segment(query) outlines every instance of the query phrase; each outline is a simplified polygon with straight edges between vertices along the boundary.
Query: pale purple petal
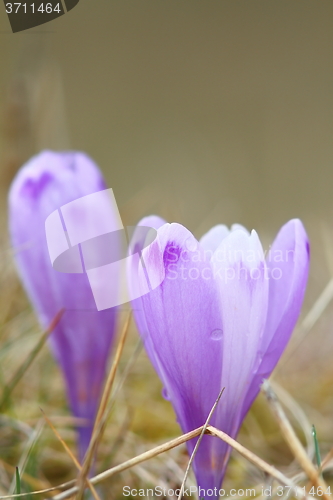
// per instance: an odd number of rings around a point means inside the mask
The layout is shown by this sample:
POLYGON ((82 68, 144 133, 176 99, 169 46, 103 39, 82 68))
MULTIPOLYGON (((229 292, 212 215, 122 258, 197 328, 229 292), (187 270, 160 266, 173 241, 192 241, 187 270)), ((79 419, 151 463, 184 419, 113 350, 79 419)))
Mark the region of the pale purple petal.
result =
MULTIPOLYGON (((235 224, 230 232, 223 226, 216 226, 202 238, 199 244, 187 229, 177 224, 166 224, 159 228, 157 240, 143 251, 143 256, 149 273, 159 278, 165 271, 165 280, 157 289, 142 297, 142 318, 138 323, 139 329, 144 328, 150 340, 148 353, 166 389, 168 398, 172 403, 183 431, 188 431, 204 423, 221 388, 226 387, 222 398, 210 422, 235 438, 248 408, 259 390, 263 368, 267 369, 266 376, 270 374, 283 350, 296 320, 303 298, 308 268, 308 258, 306 252, 306 235, 298 221, 292 221, 282 229, 273 246, 272 252, 277 249, 284 251, 295 249, 295 265, 283 263, 278 265, 284 277, 281 283, 272 283, 269 277, 272 267, 269 261, 266 265, 262 247, 256 232, 249 233, 244 227, 235 224), (260 359, 264 349, 268 366, 260 359)), ((193 466, 198 485, 202 488, 220 488, 230 453, 230 448, 220 440, 205 436, 195 457, 193 466)), ((190 454, 193 449, 195 440, 187 445, 190 454)), ((145 277, 142 270, 139 281, 145 282, 145 277)))
POLYGON ((220 245, 223 239, 229 235, 230 231, 227 226, 221 224, 213 227, 208 232, 203 235, 199 241, 202 248, 206 251, 211 251, 211 258, 216 249, 220 245))
MULTIPOLYGON (((50 337, 51 346, 55 356, 63 371, 71 410, 75 416, 87 419, 87 426, 79 428, 79 448, 81 460, 88 443, 102 387, 108 357, 114 335, 116 314, 115 308, 98 312, 86 274, 68 274, 55 271, 51 264, 45 234, 45 221, 50 214, 63 205, 86 195, 106 189, 105 183, 97 167, 87 155, 77 152, 56 153, 49 151, 44 151, 30 160, 18 173, 12 184, 9 195, 9 228, 17 266, 21 279, 43 327, 47 327, 58 312, 64 307, 65 312, 50 337)), ((78 224, 83 223, 78 212, 78 224)))
POLYGON ((239 231, 239 230, 243 231, 248 235, 250 235, 250 233, 243 225, 236 223, 231 226, 231 231, 239 231))
MULTIPOLYGON (((172 402, 182 429, 186 432, 203 424, 221 389, 221 364, 222 344, 218 333, 222 330, 221 314, 216 284, 212 278, 210 263, 204 261, 204 252, 191 233, 179 224, 163 225, 159 230, 157 240, 148 248, 144 250, 143 254, 146 265, 159 273, 162 266, 165 271, 165 278, 161 286, 142 297, 143 308, 155 355, 151 362, 158 363, 158 371, 161 377, 168 397, 172 402)), ((202 479, 201 486, 214 485, 222 480, 222 473, 219 467, 220 462, 213 463, 210 450, 213 439, 207 435, 202 442, 194 463, 196 473, 200 472, 202 479)), ((193 450, 196 439, 188 444, 189 453, 193 450)), ((215 416, 211 421, 215 424, 215 416)), ((224 447, 222 442, 219 448, 224 447)))
POLYGON ((212 262, 216 275, 222 307, 223 327, 223 339, 222 384, 225 388, 223 396, 223 403, 218 409, 220 427, 226 432, 235 437, 242 419, 241 411, 242 403, 245 397, 249 381, 251 378, 257 355, 257 351, 263 335, 266 321, 268 302, 268 282, 266 278, 266 267, 262 247, 256 232, 252 231, 251 235, 242 230, 235 230, 223 241, 214 254, 212 262), (226 261, 220 256, 228 256, 226 261))
MULTIPOLYGON (((145 348, 155 369, 160 376, 158 363, 155 357, 155 353, 152 344, 142 304, 142 297, 140 297, 131 301, 131 304, 134 317, 140 334, 144 343, 145 348)), ((151 227, 157 230, 165 224, 167 224, 165 220, 157 216, 152 215, 141 219, 137 226, 151 227)), ((140 252, 141 255, 144 246, 144 233, 138 232, 133 235, 131 243, 134 252, 140 252)), ((130 289, 138 284, 132 282, 136 280, 138 269, 137 261, 132 260, 128 269, 129 279, 129 285, 130 289)))
POLYGON ((307 235, 300 220, 296 219, 290 221, 282 227, 277 236, 268 255, 267 262, 269 282, 269 304, 266 327, 262 341, 258 349, 258 355, 257 366, 253 378, 244 406, 243 413, 246 413, 259 391, 262 380, 270 375, 286 347, 299 316, 305 292, 309 268, 309 245, 307 235))

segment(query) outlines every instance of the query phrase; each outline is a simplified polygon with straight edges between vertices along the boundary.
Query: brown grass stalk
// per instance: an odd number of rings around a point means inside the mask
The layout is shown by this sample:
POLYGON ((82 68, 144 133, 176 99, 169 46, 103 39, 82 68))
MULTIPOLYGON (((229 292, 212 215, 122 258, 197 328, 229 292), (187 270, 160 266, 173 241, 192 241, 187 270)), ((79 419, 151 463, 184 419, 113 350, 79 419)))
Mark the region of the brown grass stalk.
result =
MULTIPOLYGON (((54 426, 50 419, 46 416, 45 412, 41 409, 42 412, 45 420, 53 432, 64 448, 66 452, 69 456, 78 470, 81 471, 82 467, 70 449, 66 443, 62 438, 57 430, 54 426)), ((90 490, 95 500, 100 500, 100 499, 94 487, 91 483, 89 479, 87 477, 86 482, 86 483, 90 490)))
POLYGON ((51 322, 49 326, 38 341, 36 345, 32 350, 27 356, 19 367, 14 374, 11 379, 5 387, 0 401, 0 410, 2 410, 6 405, 14 389, 29 368, 44 345, 48 337, 52 332, 60 320, 63 314, 64 310, 63 309, 59 311, 51 322))
POLYGON ((330 499, 329 495, 326 494, 327 486, 324 481, 320 476, 318 471, 308 456, 304 448, 291 425, 268 380, 265 380, 262 386, 262 389, 267 399, 279 426, 283 437, 293 454, 295 458, 305 472, 312 484, 317 487, 321 487, 323 490, 322 498, 326 500, 330 499))
POLYGON ((112 364, 111 369, 107 378, 102 396, 95 421, 91 439, 78 480, 79 490, 77 497, 78 500, 82 500, 85 487, 86 481, 93 458, 97 450, 98 445, 102 437, 104 429, 104 422, 103 417, 106 411, 113 385, 116 373, 124 346, 131 318, 131 312, 130 312, 123 328, 118 344, 114 360, 112 364))

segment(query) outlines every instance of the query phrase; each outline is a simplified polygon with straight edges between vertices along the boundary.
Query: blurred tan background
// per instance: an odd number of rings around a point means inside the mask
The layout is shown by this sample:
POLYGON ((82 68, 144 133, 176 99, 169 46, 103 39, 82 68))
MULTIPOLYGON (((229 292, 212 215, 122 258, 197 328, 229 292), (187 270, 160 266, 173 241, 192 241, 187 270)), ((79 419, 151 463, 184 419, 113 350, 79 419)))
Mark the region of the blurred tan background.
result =
POLYGON ((50 23, 13 35, 4 8, 0 7, 0 89, 1 133, 0 154, 3 183, 7 183, 20 163, 42 148, 72 148, 87 151, 104 171, 109 187, 113 187, 125 221, 133 224, 143 215, 156 212, 170 220, 182 222, 198 235, 217 222, 231 223, 236 221, 273 235, 282 223, 293 217, 301 217, 310 227, 314 219, 333 225, 333 2, 329 0, 274 0, 80 0, 79 4, 68 14, 50 23))

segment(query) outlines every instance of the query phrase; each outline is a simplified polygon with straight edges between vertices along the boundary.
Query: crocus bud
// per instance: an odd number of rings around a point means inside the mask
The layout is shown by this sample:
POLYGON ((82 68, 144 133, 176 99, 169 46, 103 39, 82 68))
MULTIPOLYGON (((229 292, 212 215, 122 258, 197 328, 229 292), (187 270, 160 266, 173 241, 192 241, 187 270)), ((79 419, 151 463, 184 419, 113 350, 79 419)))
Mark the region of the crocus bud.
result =
MULTIPOLYGON (((95 163, 85 154, 78 152, 58 152, 44 151, 31 159, 21 168, 13 182, 9 194, 9 228, 16 263, 20 277, 42 326, 46 328, 60 310, 64 310, 59 322, 50 336, 50 345, 53 353, 63 372, 70 407, 74 416, 84 419, 84 423, 78 426, 79 438, 79 456, 81 461, 88 446, 105 376, 106 366, 115 333, 116 313, 115 308, 98 311, 84 267, 74 270, 69 266, 68 272, 59 272, 52 267, 45 231, 45 223, 50 214, 58 212, 66 236, 66 223, 60 207, 80 198, 106 189, 102 175, 95 163)), ((89 217, 75 204, 75 212, 70 215, 79 229, 86 231, 89 217)), ((98 202, 94 208, 94 219, 104 220, 106 216, 98 202)), ((74 248, 80 259, 80 244, 74 248)))
MULTIPOLYGON (((166 276, 159 287, 135 301, 133 305, 136 322, 151 361, 164 385, 163 394, 172 404, 183 432, 187 432, 204 424, 222 388, 226 388, 211 420, 211 424, 235 438, 246 414, 258 393, 263 379, 269 377, 286 347, 300 312, 307 282, 309 263, 308 239, 300 220, 290 220, 279 232, 266 259, 256 231, 249 232, 240 225, 234 225, 231 230, 221 225, 214 227, 198 242, 188 230, 179 224, 169 224, 157 217, 150 217, 148 224, 157 229, 157 238, 142 254, 148 273, 166 276)), ((193 463, 201 498, 219 498, 218 492, 224 476, 231 449, 222 440, 206 435, 200 444, 193 463)), ((193 439, 187 444, 190 455, 197 440, 193 439)), ((147 225, 146 218, 138 225, 147 225)))

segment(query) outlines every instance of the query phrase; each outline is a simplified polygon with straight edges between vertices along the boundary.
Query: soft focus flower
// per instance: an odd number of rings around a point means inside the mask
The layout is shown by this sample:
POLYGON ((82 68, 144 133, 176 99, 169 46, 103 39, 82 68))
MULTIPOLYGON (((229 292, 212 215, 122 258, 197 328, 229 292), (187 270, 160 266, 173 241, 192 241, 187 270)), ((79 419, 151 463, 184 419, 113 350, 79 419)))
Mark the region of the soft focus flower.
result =
MULTIPOLYGON (((307 282, 309 259, 308 239, 300 220, 290 220, 279 232, 265 260, 261 243, 255 231, 249 232, 241 226, 235 224, 230 231, 223 225, 214 227, 198 241, 186 228, 179 224, 168 224, 158 217, 152 216, 142 220, 139 225, 152 226, 158 230, 158 237, 142 254, 147 271, 158 276, 165 271, 165 279, 159 287, 133 302, 134 315, 148 354, 164 385, 164 396, 171 401, 183 433, 203 425, 222 387, 225 390, 210 423, 235 438, 247 412, 258 393, 263 379, 269 377, 285 348, 299 315, 307 282)), ((204 491, 220 487, 231 450, 220 440, 211 436, 204 436, 194 460, 194 470, 198 484, 202 489, 199 497, 205 497, 204 491)), ((192 440, 188 445, 188 452, 192 453, 196 440, 192 440)), ((219 497, 208 493, 205 498, 219 497)), ((138 239, 138 247, 144 243, 138 239)))
MULTIPOLYGON (((106 366, 115 331, 116 310, 114 308, 101 311, 97 310, 89 282, 86 273, 64 273, 54 270, 51 264, 45 233, 45 221, 50 214, 64 205, 81 197, 106 189, 104 181, 98 168, 87 155, 77 152, 67 152, 59 153, 44 151, 30 160, 18 173, 12 184, 9 195, 9 226, 11 239, 15 252, 15 260, 23 284, 43 327, 47 327, 58 312, 64 307, 64 313, 50 337, 51 348, 63 372, 70 406, 74 416, 86 419, 86 424, 78 427, 79 435, 79 454, 81 461, 88 445, 105 375, 106 366)), ((87 223, 86 216, 79 208, 74 216, 78 228, 87 223)), ((103 211, 100 210, 100 219, 103 220, 103 211)), ((99 210, 98 203, 94 210, 99 210)))

